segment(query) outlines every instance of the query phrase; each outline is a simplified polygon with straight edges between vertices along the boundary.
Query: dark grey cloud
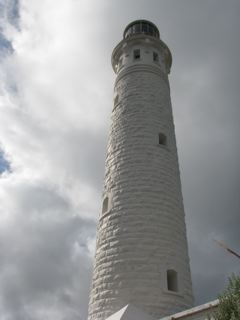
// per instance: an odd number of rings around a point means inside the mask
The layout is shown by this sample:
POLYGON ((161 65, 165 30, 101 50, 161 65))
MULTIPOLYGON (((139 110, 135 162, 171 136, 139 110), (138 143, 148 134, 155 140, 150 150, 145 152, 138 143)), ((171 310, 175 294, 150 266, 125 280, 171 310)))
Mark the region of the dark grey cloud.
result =
POLYGON ((190 16, 195 17, 195 29, 187 31, 186 25, 184 31, 191 47, 188 51, 182 50, 176 62, 186 61, 183 68, 181 63, 176 68, 176 78, 173 83, 173 96, 176 128, 182 172, 183 190, 187 217, 189 241, 192 270, 196 299, 196 303, 205 302, 216 297, 226 284, 226 280, 232 272, 239 272, 239 262, 236 257, 232 257, 214 242, 214 238, 222 240, 233 249, 239 251, 240 235, 239 231, 240 219, 239 211, 240 207, 239 194, 240 178, 238 166, 240 159, 239 137, 240 133, 239 126, 240 113, 239 106, 239 92, 237 88, 239 81, 239 66, 236 61, 240 49, 237 40, 237 14, 240 8, 238 3, 233 1, 232 6, 214 1, 207 8, 207 12, 199 10, 197 15, 190 11, 190 16))
POLYGON ((216 294, 216 292, 221 292, 222 290, 223 282, 225 286, 226 284, 227 286, 227 280, 224 274, 220 274, 219 272, 214 274, 208 275, 209 274, 204 275, 200 274, 194 274, 194 276, 195 282, 193 287, 195 294, 195 300, 199 302, 199 303, 203 303, 211 301, 216 294))
MULTIPOLYGON (((232 272, 239 272, 239 262, 236 257, 232 257, 215 243, 213 239, 220 239, 226 243, 233 249, 239 251, 240 235, 239 231, 240 219, 239 211, 240 207, 239 193, 240 181, 238 166, 240 159, 239 137, 240 133, 239 123, 240 117, 238 84, 239 80, 239 65, 236 60, 240 50, 237 32, 239 25, 237 17, 240 7, 236 0, 230 4, 214 1, 208 7, 203 3, 197 5, 193 2, 188 9, 189 16, 195 21, 189 29, 185 23, 182 34, 189 40, 184 39, 185 50, 177 43, 175 52, 177 66, 172 75, 172 87, 176 128, 182 174, 183 189, 187 219, 192 272, 196 298, 196 303, 205 302, 216 297, 226 284, 226 280, 232 272)), ((178 41, 183 38, 178 36, 178 41)))
POLYGON ((15 200, 18 205, 14 213, 15 217, 7 226, 1 228, 0 239, 1 250, 0 255, 0 285, 1 289, 0 310, 8 315, 8 319, 38 319, 39 310, 58 306, 60 312, 67 314, 75 313, 80 319, 86 316, 85 311, 88 299, 87 294, 91 271, 91 258, 86 239, 93 237, 95 224, 72 213, 71 205, 57 193, 57 190, 50 190, 43 182, 42 187, 29 184, 8 191, 10 193, 14 192, 15 200), (28 198, 31 193, 31 199, 28 198))

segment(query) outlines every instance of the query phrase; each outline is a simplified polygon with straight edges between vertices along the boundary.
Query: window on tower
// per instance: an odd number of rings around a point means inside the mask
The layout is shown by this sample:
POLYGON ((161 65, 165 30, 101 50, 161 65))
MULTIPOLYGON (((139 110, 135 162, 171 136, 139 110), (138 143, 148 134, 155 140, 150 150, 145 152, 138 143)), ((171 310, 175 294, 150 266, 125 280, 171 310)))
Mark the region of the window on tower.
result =
POLYGON ((108 209, 109 205, 109 201, 108 197, 105 197, 103 201, 102 209, 102 213, 103 213, 107 212, 109 208, 108 209))
POLYGON ((167 139, 165 134, 161 133, 159 133, 159 138, 158 136, 159 140, 158 143, 159 141, 159 145, 164 145, 165 147, 167 143, 167 139))
POLYGON ((133 53, 134 59, 135 60, 139 60, 140 58, 140 49, 135 49, 133 53))
POLYGON ((178 285, 177 272, 175 270, 169 269, 171 270, 167 270, 167 289, 170 291, 178 292, 176 291, 178 291, 178 285))
POLYGON ((116 106, 118 104, 119 100, 119 95, 117 94, 114 99, 114 106, 116 106))
POLYGON ((159 57, 157 52, 153 52, 153 60, 154 62, 158 62, 159 61, 159 57))

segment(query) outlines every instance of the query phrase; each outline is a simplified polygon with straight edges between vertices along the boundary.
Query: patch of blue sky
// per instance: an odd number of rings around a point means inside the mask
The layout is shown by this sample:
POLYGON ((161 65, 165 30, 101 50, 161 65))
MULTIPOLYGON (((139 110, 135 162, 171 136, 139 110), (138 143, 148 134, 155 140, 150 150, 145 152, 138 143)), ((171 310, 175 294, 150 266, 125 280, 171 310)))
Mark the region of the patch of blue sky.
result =
POLYGON ((9 54, 13 53, 13 48, 11 42, 6 37, 3 32, 4 26, 5 23, 10 24, 14 26, 15 28, 19 28, 19 0, 0 0, 0 58, 2 58, 9 54))
POLYGON ((13 25, 17 28, 19 28, 19 0, 0 0, 0 16, 1 18, 6 20, 9 23, 13 25))
POLYGON ((8 173, 10 170, 10 164, 6 159, 3 152, 0 149, 0 174, 2 174, 2 173, 7 171, 8 173))
MULTIPOLYGON (((11 42, 7 40, 1 32, 0 33, 0 64, 9 54, 10 56, 13 52, 13 50, 11 42)), ((9 75, 8 75, 5 80, 5 87, 8 92, 14 95, 16 95, 18 91, 17 89, 17 85, 16 84, 13 76, 9 75)))
POLYGON ((0 55, 5 55, 7 53, 12 53, 13 50, 11 42, 7 39, 6 39, 4 35, 0 32, 0 55))

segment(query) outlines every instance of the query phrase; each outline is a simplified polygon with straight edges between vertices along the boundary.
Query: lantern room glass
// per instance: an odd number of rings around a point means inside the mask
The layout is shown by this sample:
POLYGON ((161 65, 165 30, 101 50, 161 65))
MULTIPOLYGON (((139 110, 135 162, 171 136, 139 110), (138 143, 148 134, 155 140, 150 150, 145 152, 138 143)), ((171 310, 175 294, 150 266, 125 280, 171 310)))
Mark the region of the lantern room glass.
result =
POLYGON ((144 20, 138 20, 133 22, 127 26, 124 32, 124 37, 125 39, 133 36, 139 34, 143 34, 151 36, 157 38, 159 38, 159 32, 156 26, 152 23, 148 21, 144 20))

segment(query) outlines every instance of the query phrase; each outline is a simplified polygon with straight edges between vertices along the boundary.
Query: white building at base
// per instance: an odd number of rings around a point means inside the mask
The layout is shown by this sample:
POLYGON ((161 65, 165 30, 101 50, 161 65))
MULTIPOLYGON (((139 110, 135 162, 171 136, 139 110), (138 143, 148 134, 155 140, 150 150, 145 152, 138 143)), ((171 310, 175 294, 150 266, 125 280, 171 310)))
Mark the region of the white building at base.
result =
POLYGON ((117 312, 105 320, 209 320, 213 319, 212 316, 214 312, 217 308, 219 303, 218 299, 211 302, 180 312, 160 319, 155 319, 142 311, 131 305, 127 305, 117 312))

